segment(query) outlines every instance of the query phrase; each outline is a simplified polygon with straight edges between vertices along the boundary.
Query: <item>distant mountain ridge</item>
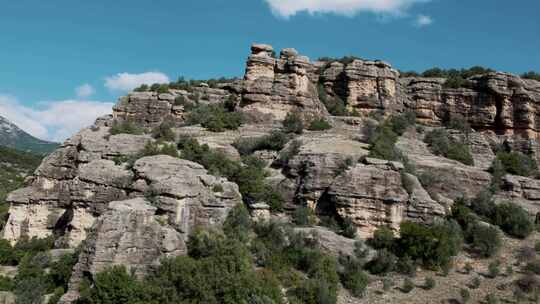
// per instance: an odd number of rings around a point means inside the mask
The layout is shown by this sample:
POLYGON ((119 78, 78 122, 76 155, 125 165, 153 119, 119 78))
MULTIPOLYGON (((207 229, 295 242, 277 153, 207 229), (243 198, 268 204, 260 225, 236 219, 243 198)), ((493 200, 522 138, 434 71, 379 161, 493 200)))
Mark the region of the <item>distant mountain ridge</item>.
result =
POLYGON ((46 154, 51 152, 58 147, 58 143, 41 140, 29 134, 7 119, 1 116, 0 117, 0 146, 3 146, 18 149, 18 150, 32 152, 42 154, 46 154))

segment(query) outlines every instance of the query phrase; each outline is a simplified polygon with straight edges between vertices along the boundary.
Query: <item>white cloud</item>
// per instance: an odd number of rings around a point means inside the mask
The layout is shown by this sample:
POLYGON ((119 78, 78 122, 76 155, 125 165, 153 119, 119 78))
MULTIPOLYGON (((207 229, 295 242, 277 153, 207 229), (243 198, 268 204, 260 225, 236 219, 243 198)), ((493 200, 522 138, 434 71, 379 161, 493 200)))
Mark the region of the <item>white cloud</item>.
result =
POLYGON ((105 81, 105 85, 108 89, 112 90, 123 91, 130 91, 138 87, 143 84, 147 84, 150 85, 156 83, 169 83, 170 81, 167 75, 160 72, 145 72, 147 73, 136 74, 124 73, 120 73, 114 76, 106 77, 105 81))
POLYGON ((29 107, 22 104, 13 96, 5 95, 0 95, 0 115, 6 118, 28 133, 38 138, 52 141, 61 142, 85 127, 92 125, 96 118, 103 115, 110 114, 112 110, 113 103, 94 101, 69 100, 44 102, 40 103, 35 107, 29 107))
POLYGON ((433 20, 430 16, 424 15, 418 15, 415 21, 415 25, 418 27, 423 27, 431 25, 434 21, 433 20))
POLYGON ((92 96, 95 92, 94 88, 89 84, 83 84, 75 89, 78 98, 86 98, 92 96))
POLYGON ((400 14, 407 10, 412 5, 418 3, 424 3, 432 0, 265 0, 270 6, 274 14, 286 18, 293 16, 300 12, 305 11, 311 14, 322 13, 331 13, 348 16, 352 16, 361 12, 368 12, 384 14, 400 14))

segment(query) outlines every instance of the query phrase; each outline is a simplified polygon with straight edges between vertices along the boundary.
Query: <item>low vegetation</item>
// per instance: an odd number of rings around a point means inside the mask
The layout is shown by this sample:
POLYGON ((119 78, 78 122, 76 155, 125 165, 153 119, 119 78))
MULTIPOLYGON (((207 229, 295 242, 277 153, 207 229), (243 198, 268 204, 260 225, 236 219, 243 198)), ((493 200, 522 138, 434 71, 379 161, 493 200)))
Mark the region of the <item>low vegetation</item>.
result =
POLYGON ((308 130, 313 131, 323 131, 328 130, 332 128, 331 124, 323 118, 317 118, 319 119, 312 120, 309 125, 308 128, 308 130))
POLYGON ((535 80, 540 81, 540 74, 534 71, 530 71, 521 75, 522 78, 535 80))
POLYGON ((233 145, 239 152, 242 156, 246 156, 251 154, 257 151, 265 150, 276 151, 281 151, 289 140, 289 136, 283 132, 279 131, 274 131, 269 134, 261 137, 251 138, 241 138, 235 141, 233 145))
POLYGON ((451 135, 444 129, 434 129, 425 135, 424 142, 428 144, 432 152, 436 155, 438 155, 461 162, 462 163, 470 166, 474 165, 474 161, 470 152, 470 149, 467 143, 465 138, 458 139, 451 135))
POLYGON ((247 203, 262 202, 269 204, 272 210, 277 211, 281 210, 283 206, 283 199, 281 195, 273 190, 271 186, 266 183, 265 179, 268 175, 263 161, 251 156, 246 156, 240 161, 233 160, 223 153, 211 150, 208 146, 199 144, 197 140, 189 137, 184 137, 179 140, 178 147, 181 151, 180 157, 201 164, 208 170, 210 174, 222 176, 237 184, 244 199, 247 203))
POLYGON ((231 111, 226 108, 224 104, 215 104, 209 105, 203 104, 199 104, 190 111, 187 116, 187 124, 190 125, 201 124, 201 126, 213 132, 222 132, 228 130, 237 130, 243 123, 243 113, 231 111))
POLYGON ((415 125, 416 117, 413 112, 407 112, 400 115, 390 117, 379 124, 379 125, 368 132, 368 141, 370 144, 370 151, 369 156, 372 157, 390 160, 402 160, 403 158, 402 154, 396 149, 395 144, 400 136, 411 126, 415 125))
POLYGON ((143 129, 139 127, 133 122, 127 120, 121 122, 115 121, 110 129, 109 133, 112 135, 125 134, 140 135, 144 133, 143 129))
POLYGON ((332 96, 328 95, 324 86, 321 82, 318 85, 318 92, 319 100, 323 103, 330 114, 336 116, 350 116, 351 114, 347 109, 345 102, 338 96, 332 96))
POLYGON ((212 231, 196 231, 190 235, 188 243, 188 256, 165 259, 157 270, 141 281, 132 276, 122 267, 113 267, 97 275, 91 287, 86 287, 81 291, 82 297, 77 303, 257 303, 304 303, 313 304, 324 303, 333 304, 337 302, 337 290, 340 282, 356 296, 361 297, 364 293, 369 279, 362 268, 365 255, 358 249, 353 256, 336 259, 323 253, 316 239, 294 231, 288 226, 273 221, 253 223, 244 206, 239 206, 229 214, 224 226, 223 233, 212 231), (283 298, 282 287, 287 299, 283 298))
POLYGON ((44 156, 0 146, 0 230, 3 229, 5 222, 7 219, 9 207, 5 200, 10 192, 22 187, 23 186, 25 177, 33 172, 40 164, 43 157, 44 156))
POLYGON ((24 238, 13 247, 6 240, 0 240, 0 264, 5 265, 18 266, 17 275, 12 279, 5 277, 0 277, 0 290, 5 291, 12 291, 17 297, 17 303, 36 303, 47 294, 55 294, 47 303, 56 303, 61 295, 67 290, 69 280, 71 276, 72 269, 77 260, 78 252, 71 254, 65 254, 53 261, 47 252, 53 247, 54 239, 52 238, 40 239, 35 238, 29 239, 24 238))

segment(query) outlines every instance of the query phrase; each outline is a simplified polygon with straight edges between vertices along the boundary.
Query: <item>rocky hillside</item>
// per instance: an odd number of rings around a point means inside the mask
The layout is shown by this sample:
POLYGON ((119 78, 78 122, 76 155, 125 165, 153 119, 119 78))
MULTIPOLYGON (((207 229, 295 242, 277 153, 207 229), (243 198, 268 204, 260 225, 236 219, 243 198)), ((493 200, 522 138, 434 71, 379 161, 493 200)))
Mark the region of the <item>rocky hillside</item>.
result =
POLYGON ((27 133, 11 122, 5 118, 0 116, 0 146, 11 147, 23 151, 32 152, 40 154, 46 154, 51 152, 57 148, 59 144, 55 143, 41 140, 34 137, 27 133))
MULTIPOLYGON (((100 117, 92 127, 80 131, 48 156, 22 188, 9 194, 9 217, 1 236, 16 249, 29 240, 48 239, 58 248, 80 248, 71 274, 59 289, 43 288, 35 297, 50 293, 61 302, 99 303, 112 292, 100 288, 120 280, 132 298, 124 303, 151 303, 190 300, 202 303, 360 303, 367 290, 371 302, 383 273, 408 273, 415 269, 447 269, 466 252, 473 259, 496 255, 502 238, 536 238, 533 218, 540 210, 540 182, 537 178, 540 82, 496 72, 469 77, 461 88, 449 88, 441 78, 404 78, 386 62, 356 59, 312 62, 293 49, 283 49, 277 58, 271 45, 252 45, 244 79, 210 83, 177 82, 166 85, 144 86, 118 100, 112 116, 100 117), (198 287, 180 278, 206 274, 198 287), (161 292, 158 285, 179 281, 161 292), (138 279, 127 276, 126 269, 138 279)), ((15 288, 18 298, 30 296, 15 288)), ((21 276, 14 282, 27 282, 21 276)), ((489 294, 489 288, 476 296, 489 294)))

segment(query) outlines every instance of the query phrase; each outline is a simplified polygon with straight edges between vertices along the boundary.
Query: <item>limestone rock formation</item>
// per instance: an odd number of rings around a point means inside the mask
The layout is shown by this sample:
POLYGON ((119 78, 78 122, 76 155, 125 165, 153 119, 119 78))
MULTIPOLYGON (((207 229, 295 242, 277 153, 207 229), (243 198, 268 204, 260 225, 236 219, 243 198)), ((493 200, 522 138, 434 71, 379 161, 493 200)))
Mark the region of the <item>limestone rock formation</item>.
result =
POLYGON ((408 185, 403 184, 403 178, 400 172, 404 167, 399 163, 372 159, 366 159, 365 163, 357 164, 336 178, 328 191, 329 198, 333 202, 340 217, 352 219, 362 236, 370 236, 376 228, 382 226, 388 226, 398 231, 400 223, 406 220, 429 222, 446 214, 444 207, 432 199, 414 176, 406 174, 405 178, 409 180, 408 185))
POLYGON ((272 46, 254 44, 251 49, 252 53, 248 58, 243 88, 241 105, 242 111, 254 119, 261 121, 283 120, 288 113, 297 112, 307 120, 328 115, 327 111, 323 104, 319 101, 316 88, 309 76, 313 71, 314 67, 307 57, 298 55, 297 51, 293 49, 286 49, 282 51, 279 58, 274 58, 272 46))
POLYGON ((337 61, 324 64, 322 69, 319 80, 328 95, 333 96, 337 96, 344 100, 349 111, 357 113, 361 115, 367 115, 372 112, 377 111, 386 114, 394 112, 399 112, 403 110, 403 96, 400 92, 401 88, 398 83, 399 73, 388 64, 382 61, 371 61, 356 59, 346 65, 337 61))
POLYGON ((79 297, 78 288, 85 276, 94 275, 114 265, 123 265, 132 273, 141 277, 153 266, 159 265, 160 259, 166 256, 176 256, 186 252, 186 248, 182 234, 162 221, 157 214, 158 208, 151 206, 149 202, 142 198, 136 198, 131 200, 111 202, 105 212, 92 227, 78 262, 74 269, 71 279, 68 293, 61 298, 64 303, 73 301, 79 297))

